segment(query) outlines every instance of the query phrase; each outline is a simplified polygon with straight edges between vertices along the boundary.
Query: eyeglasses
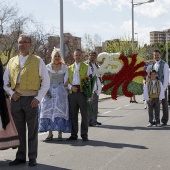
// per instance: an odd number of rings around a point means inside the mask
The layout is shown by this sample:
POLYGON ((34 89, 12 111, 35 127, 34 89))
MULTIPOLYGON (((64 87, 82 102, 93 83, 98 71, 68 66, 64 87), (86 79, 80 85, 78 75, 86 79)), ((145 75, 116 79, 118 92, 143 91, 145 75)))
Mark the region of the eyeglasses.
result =
POLYGON ((29 43, 31 42, 25 41, 21 41, 17 43, 20 44, 24 44, 29 43))

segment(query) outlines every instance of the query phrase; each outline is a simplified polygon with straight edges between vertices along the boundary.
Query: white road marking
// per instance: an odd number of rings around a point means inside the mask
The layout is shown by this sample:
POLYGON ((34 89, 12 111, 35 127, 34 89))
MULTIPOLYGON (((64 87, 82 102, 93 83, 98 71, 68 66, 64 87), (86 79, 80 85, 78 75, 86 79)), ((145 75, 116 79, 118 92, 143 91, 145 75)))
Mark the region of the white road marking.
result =
POLYGON ((122 108, 123 107, 119 107, 113 110, 118 110, 122 108))
POLYGON ((101 114, 106 114, 111 112, 112 111, 107 111, 101 114))
POLYGON ((129 104, 124 106, 126 106, 126 107, 131 105, 129 104))

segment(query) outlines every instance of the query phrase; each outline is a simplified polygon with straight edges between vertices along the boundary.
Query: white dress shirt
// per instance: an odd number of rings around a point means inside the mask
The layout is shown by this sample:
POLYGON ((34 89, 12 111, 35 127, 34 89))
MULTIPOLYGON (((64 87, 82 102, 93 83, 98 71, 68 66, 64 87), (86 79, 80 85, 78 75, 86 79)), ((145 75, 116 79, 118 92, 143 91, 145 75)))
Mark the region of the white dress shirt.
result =
POLYGON ((96 82, 94 86, 94 89, 97 89, 95 91, 98 96, 101 94, 102 89, 102 85, 100 79, 98 77, 100 77, 100 74, 98 72, 98 68, 97 68, 95 63, 91 63, 92 67, 93 67, 92 70, 92 75, 95 76, 96 75, 97 76, 96 82))
POLYGON ((170 68, 169 70, 169 86, 170 84, 170 68))
MULTIPOLYGON (((144 88, 144 100, 149 101, 148 87, 148 82, 146 82, 146 84, 144 88)), ((162 84, 159 80, 160 84, 160 89, 159 100, 161 100, 165 98, 164 93, 164 89, 162 84)), ((154 85, 156 81, 154 80, 152 80, 153 85, 154 85)), ((153 92, 154 94, 156 90, 153 88, 153 92)))
MULTIPOLYGON (((39 74, 42 79, 40 90, 39 89, 38 94, 35 98, 39 101, 43 100, 42 99, 46 94, 48 90, 50 85, 50 81, 47 69, 46 70, 46 66, 43 60, 41 59, 40 58, 39 73, 39 74)), ((12 90, 11 87, 6 86, 10 83, 9 74, 9 69, 7 64, 7 66, 3 76, 4 84, 4 90, 11 96, 16 92, 12 90)), ((19 56, 20 64, 21 69, 28 58, 30 56, 19 56)), ((20 73, 18 74, 17 83, 20 83, 20 73)))
POLYGON ((95 63, 91 63, 91 64, 93 68, 93 76, 96 75, 98 77, 100 77, 100 75, 98 71, 98 68, 97 68, 95 63))
MULTIPOLYGON (((167 63, 165 63, 164 66, 164 70, 163 73, 164 75, 163 88, 165 92, 168 86, 169 80, 169 67, 167 63)), ((154 65, 153 69, 157 71, 158 71, 160 61, 157 61, 154 65)), ((150 75, 150 72, 152 68, 152 65, 150 65, 148 66, 146 72, 147 70, 148 75, 150 75)))
MULTIPOLYGON (((71 90, 73 84, 74 85, 80 85, 80 78, 79 73, 80 63, 76 64, 78 63, 74 63, 74 68, 73 79, 72 84, 69 83, 68 85, 68 89, 71 90)), ((91 75, 92 73, 91 69, 92 68, 88 67, 87 74, 87 76, 91 75)), ((68 80, 68 70, 65 75, 65 80, 68 80)))

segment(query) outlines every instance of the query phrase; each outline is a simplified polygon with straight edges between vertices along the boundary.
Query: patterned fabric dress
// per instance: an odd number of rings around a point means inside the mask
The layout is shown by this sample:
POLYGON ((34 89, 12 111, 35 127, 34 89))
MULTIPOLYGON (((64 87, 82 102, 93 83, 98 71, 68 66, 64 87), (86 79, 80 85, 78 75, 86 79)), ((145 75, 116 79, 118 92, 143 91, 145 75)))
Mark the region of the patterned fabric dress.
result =
POLYGON ((10 102, 9 98, 6 97, 4 93, 3 86, 3 67, 1 61, 0 62, 0 150, 3 149, 14 148, 19 146, 19 142, 18 133, 13 120, 11 113, 10 106, 10 102))
POLYGON ((39 132, 54 131, 59 131, 69 133, 71 132, 71 125, 69 111, 68 97, 68 93, 64 86, 63 81, 64 83, 64 76, 67 70, 67 66, 63 64, 61 66, 61 70, 55 71, 56 70, 52 70, 52 65, 51 63, 47 65, 48 73, 49 71, 50 81, 50 88, 47 94, 43 99, 40 105, 39 126, 39 132))

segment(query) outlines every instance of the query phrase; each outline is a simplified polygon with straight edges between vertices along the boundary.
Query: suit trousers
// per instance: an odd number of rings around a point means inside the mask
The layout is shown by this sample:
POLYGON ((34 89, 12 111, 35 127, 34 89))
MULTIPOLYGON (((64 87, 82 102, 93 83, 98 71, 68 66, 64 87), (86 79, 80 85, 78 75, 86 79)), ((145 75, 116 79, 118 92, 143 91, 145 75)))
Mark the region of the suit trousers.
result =
POLYGON ((93 108, 93 112, 95 113, 91 114, 93 113, 88 113, 89 119, 89 124, 96 124, 97 120, 98 110, 98 100, 99 96, 95 93, 93 96, 92 106, 93 108))
POLYGON ((169 111, 168 107, 167 94, 167 89, 165 92, 165 97, 162 101, 163 113, 163 115, 161 121, 163 123, 167 123, 169 119, 169 111))
POLYGON ((71 135, 75 137, 77 137, 78 131, 78 114, 80 108, 81 118, 81 137, 88 137, 88 122, 87 105, 87 96, 82 92, 77 92, 75 93, 69 94, 69 102, 71 115, 72 129, 71 135))
POLYGON ((28 134, 28 155, 29 159, 36 158, 37 158, 38 142, 38 107, 37 107, 32 108, 30 105, 32 100, 33 100, 34 96, 22 96, 18 99, 20 100, 14 101, 15 100, 11 99, 11 112, 19 135, 20 145, 16 154, 16 158, 24 160, 26 160, 26 130, 26 126, 27 124, 28 134))
POLYGON ((149 103, 148 106, 149 120, 150 123, 153 123, 153 119, 155 118, 156 123, 160 123, 160 104, 157 102, 159 102, 159 98, 153 98, 151 101, 150 105, 149 103), (153 115, 155 112, 155 116, 153 115))

